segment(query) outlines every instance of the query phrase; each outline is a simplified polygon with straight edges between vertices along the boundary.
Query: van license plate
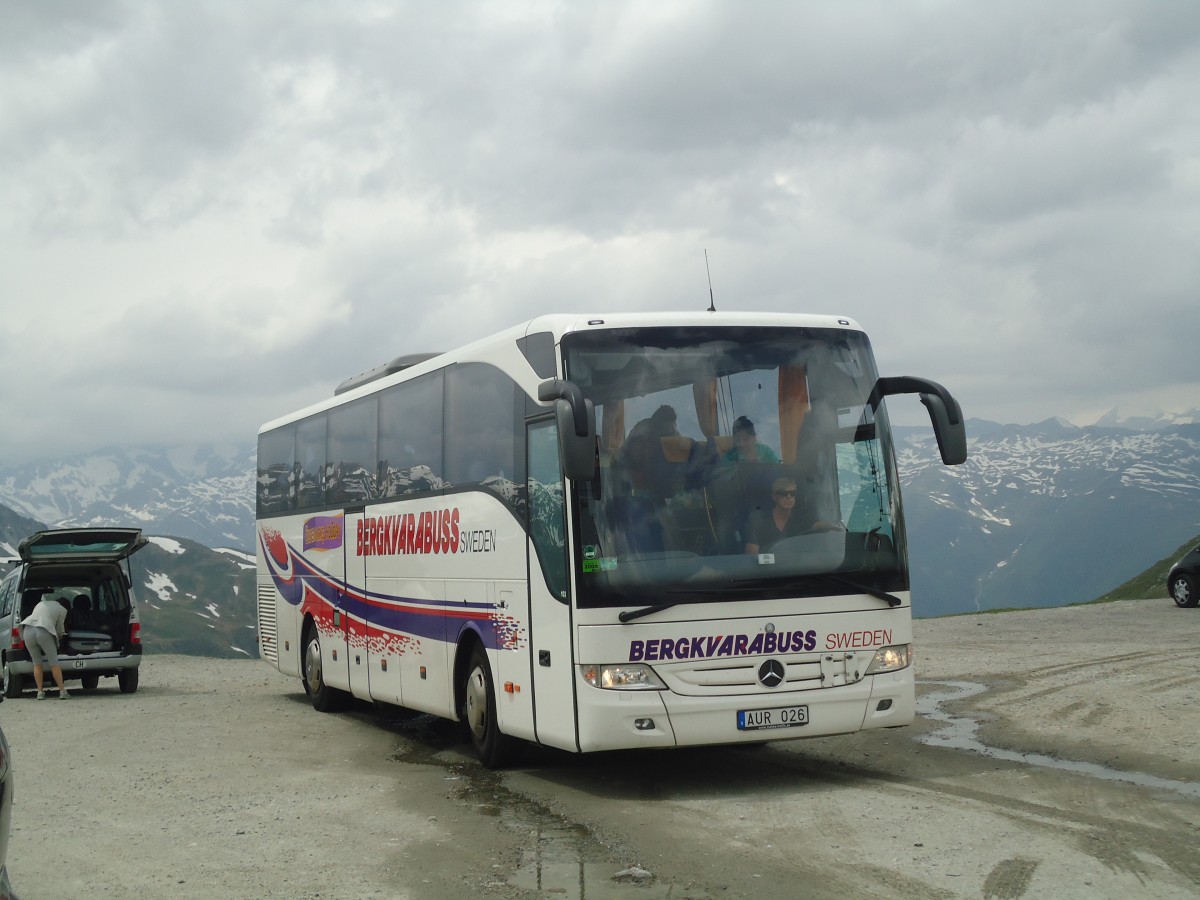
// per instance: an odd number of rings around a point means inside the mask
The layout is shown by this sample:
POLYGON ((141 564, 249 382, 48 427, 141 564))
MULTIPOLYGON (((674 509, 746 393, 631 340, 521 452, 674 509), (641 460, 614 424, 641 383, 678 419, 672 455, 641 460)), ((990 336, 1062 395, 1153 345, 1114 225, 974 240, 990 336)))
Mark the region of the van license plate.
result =
POLYGON ((745 731, 793 727, 806 725, 809 721, 808 707, 804 705, 750 710, 742 710, 737 712, 737 729, 745 731))

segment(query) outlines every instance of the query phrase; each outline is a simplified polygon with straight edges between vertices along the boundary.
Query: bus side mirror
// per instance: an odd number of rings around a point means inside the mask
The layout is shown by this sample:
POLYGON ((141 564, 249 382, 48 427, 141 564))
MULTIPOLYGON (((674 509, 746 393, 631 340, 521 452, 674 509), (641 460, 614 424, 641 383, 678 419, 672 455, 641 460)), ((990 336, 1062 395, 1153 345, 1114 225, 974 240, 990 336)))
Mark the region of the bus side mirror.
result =
POLYGON ((957 465, 965 462, 967 455, 967 444, 964 421, 959 404, 943 386, 927 379, 908 376, 878 378, 867 403, 874 409, 885 396, 907 393, 918 393, 929 414, 943 463, 947 465, 957 465))
POLYGON ((964 424, 961 417, 961 411, 958 412, 957 421, 951 421, 951 414, 942 396, 932 393, 920 393, 920 400, 927 408, 933 427, 941 458, 945 465, 959 465, 967 460, 967 444, 964 424))
POLYGON ((571 382, 558 379, 550 379, 539 384, 538 399, 544 401, 554 400, 559 443, 564 474, 570 480, 590 481, 595 477, 596 465, 596 423, 594 406, 590 400, 585 399, 579 387, 571 382))

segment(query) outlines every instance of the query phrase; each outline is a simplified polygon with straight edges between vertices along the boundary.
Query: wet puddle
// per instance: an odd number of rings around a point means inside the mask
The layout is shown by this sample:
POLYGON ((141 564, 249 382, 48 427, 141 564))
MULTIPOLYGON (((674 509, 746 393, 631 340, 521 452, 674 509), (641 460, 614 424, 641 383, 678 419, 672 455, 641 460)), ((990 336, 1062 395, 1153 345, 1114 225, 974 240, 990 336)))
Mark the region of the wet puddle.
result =
POLYGON ((1096 764, 1061 759, 1044 754, 1010 751, 985 745, 978 737, 980 722, 967 716, 954 715, 942 709, 943 704, 968 698, 984 692, 987 686, 969 682, 935 682, 946 690, 926 691, 918 697, 916 707, 919 715, 940 725, 939 729, 916 739, 929 746, 970 751, 992 758, 1065 771, 1101 779, 1125 782, 1147 787, 1172 791, 1193 798, 1200 798, 1200 784, 1167 779, 1142 773, 1118 770, 1096 764))
POLYGON ((513 871, 495 874, 495 881, 565 900, 611 900, 634 897, 649 900, 670 900, 687 897, 696 900, 713 900, 709 894, 658 881, 654 874, 635 865, 615 865, 612 852, 586 827, 565 821, 554 812, 504 787, 501 774, 487 770, 473 761, 465 763, 443 757, 441 752, 460 743, 453 725, 426 715, 407 719, 393 719, 388 722, 390 729, 404 738, 404 744, 393 755, 393 760, 440 767, 445 770, 444 780, 453 788, 456 799, 475 814, 503 819, 504 827, 518 833, 528 833, 528 843, 521 852, 521 861, 513 871))
POLYGON ((614 871, 612 863, 588 860, 574 828, 542 825, 532 834, 533 844, 523 852, 524 862, 507 880, 512 886, 574 900, 604 900, 634 897, 661 900, 686 896, 690 898, 708 897, 694 892, 675 891, 672 885, 659 883, 652 873, 635 866, 614 871))

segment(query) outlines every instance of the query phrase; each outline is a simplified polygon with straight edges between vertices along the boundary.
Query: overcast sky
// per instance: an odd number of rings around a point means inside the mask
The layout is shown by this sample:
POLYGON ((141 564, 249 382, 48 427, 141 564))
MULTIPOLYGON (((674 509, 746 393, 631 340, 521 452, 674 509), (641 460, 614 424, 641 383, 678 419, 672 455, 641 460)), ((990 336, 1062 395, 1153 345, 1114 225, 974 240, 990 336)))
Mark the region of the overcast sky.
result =
POLYGON ((1135 0, 924 2, 316 2, 4 2, 0 10, 0 458, 4 463, 89 451, 111 443, 252 441, 261 422, 328 396, 340 380, 401 354, 452 347, 544 312, 706 308, 705 249, 718 309, 845 313, 868 329, 883 373, 925 375, 948 386, 969 416, 1024 424, 1057 415, 1087 425, 1115 406, 1126 416, 1200 408, 1200 3, 1135 0))

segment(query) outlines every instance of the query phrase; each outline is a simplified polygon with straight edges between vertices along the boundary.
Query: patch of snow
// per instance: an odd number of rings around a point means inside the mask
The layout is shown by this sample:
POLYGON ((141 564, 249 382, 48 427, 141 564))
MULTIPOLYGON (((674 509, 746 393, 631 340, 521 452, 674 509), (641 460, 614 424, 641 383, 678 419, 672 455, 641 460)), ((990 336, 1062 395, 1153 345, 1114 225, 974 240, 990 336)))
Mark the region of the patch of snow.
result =
POLYGON ((169 538, 154 536, 148 538, 149 542, 155 544, 165 551, 174 555, 182 555, 185 551, 179 542, 169 538))
POLYGON ((172 599, 171 593, 178 590, 176 586, 172 583, 169 577, 164 574, 156 573, 147 573, 149 579, 145 585, 151 592, 158 596, 161 601, 168 602, 172 599))

